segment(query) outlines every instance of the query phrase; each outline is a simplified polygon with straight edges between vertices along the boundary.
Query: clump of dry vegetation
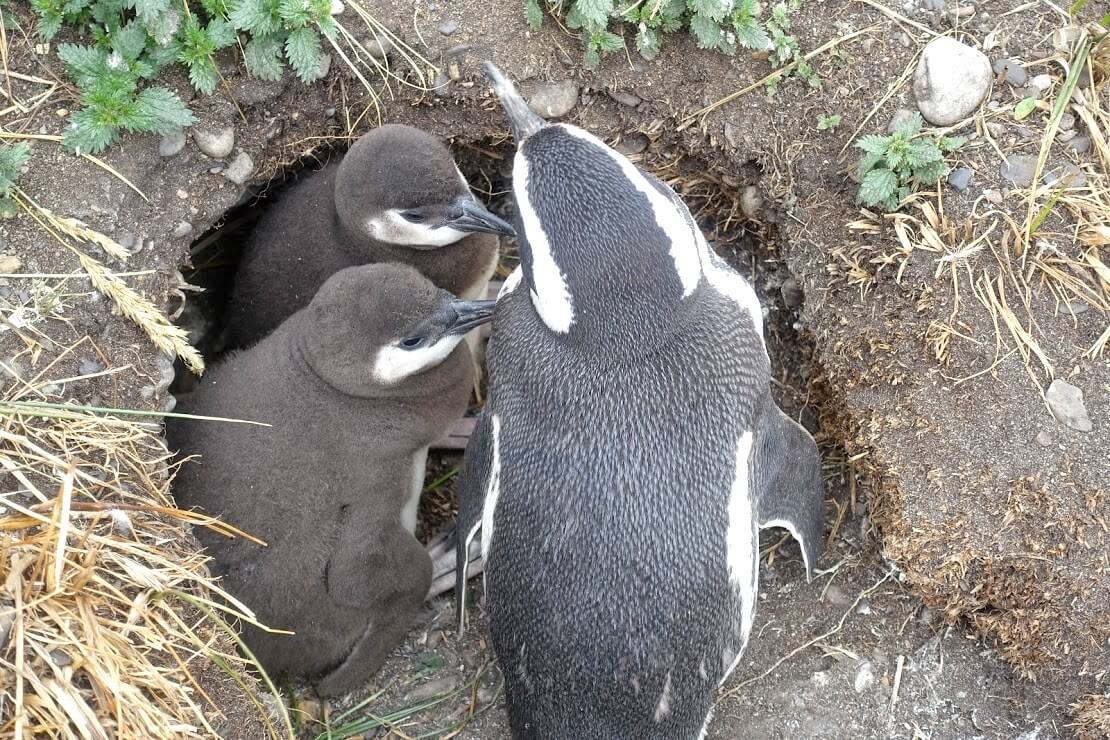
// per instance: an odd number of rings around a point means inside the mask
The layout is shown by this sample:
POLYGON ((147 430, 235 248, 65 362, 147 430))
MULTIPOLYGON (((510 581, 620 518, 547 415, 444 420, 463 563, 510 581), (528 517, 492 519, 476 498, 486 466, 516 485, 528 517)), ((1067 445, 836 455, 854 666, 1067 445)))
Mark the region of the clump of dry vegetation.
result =
POLYGON ((1076 719, 1074 726, 1081 740, 1101 740, 1110 737, 1110 693, 1100 695, 1089 695, 1082 698, 1071 707, 1076 719))

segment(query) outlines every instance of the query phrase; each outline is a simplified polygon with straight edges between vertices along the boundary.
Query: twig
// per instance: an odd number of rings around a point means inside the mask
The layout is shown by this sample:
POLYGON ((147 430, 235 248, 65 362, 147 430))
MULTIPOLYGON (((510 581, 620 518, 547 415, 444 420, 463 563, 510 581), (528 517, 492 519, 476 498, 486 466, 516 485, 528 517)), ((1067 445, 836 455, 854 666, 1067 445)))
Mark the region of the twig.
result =
POLYGON ((900 685, 905 659, 904 655, 899 655, 897 661, 896 672, 894 677, 890 704, 889 709, 890 713, 892 714, 899 695, 900 685))
POLYGON ((872 0, 856 0, 872 7, 893 20, 913 27, 925 33, 938 38, 942 35, 925 26, 902 15, 872 0))

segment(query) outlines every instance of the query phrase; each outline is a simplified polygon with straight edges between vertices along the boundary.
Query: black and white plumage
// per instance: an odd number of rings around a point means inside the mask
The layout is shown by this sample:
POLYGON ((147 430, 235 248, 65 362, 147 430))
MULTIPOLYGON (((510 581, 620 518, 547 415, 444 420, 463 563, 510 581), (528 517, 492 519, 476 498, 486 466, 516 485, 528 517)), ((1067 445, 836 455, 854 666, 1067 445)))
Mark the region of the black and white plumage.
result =
POLYGON ((173 486, 178 505, 219 517, 266 542, 266 546, 196 528, 227 591, 253 610, 264 625, 296 634, 276 634, 246 625, 243 638, 270 674, 301 676, 314 681, 321 695, 334 695, 353 690, 370 677, 406 634, 428 594, 433 565, 428 553, 413 536, 428 447, 464 414, 472 382, 472 362, 461 336, 492 316, 492 301, 461 301, 434 286, 410 266, 386 264, 345 268, 328 279, 312 301, 252 348, 233 353, 209 371, 183 408, 186 413, 265 422, 270 427, 183 419, 167 420, 169 447, 200 459, 181 467, 173 486))
MULTIPOLYGON (((758 529, 767 526, 786 526, 800 543, 810 575, 822 547, 823 495, 818 452, 810 434, 782 413, 769 395, 769 362, 762 334, 762 310, 750 285, 712 252, 678 195, 591 135, 569 124, 547 125, 529 112, 511 84, 490 64, 488 71, 517 138, 513 185, 517 203, 521 266, 502 289, 487 354, 490 384, 487 404, 466 454, 460 488, 459 555, 481 539, 491 639, 505 675, 510 723, 516 738, 690 740, 705 734, 715 690, 735 666, 751 634, 758 586, 758 529)), ((459 617, 464 613, 467 558, 459 557, 459 617)))
POLYGON ((362 136, 338 163, 332 163, 295 184, 268 209, 246 242, 226 315, 225 344, 230 348, 247 346, 266 335, 292 313, 306 305, 326 279, 343 267, 393 261, 413 266, 437 286, 465 299, 483 298, 497 260, 498 235, 511 235, 513 227, 484 208, 475 198, 446 146, 436 138, 414 127, 392 124, 379 127, 362 136))

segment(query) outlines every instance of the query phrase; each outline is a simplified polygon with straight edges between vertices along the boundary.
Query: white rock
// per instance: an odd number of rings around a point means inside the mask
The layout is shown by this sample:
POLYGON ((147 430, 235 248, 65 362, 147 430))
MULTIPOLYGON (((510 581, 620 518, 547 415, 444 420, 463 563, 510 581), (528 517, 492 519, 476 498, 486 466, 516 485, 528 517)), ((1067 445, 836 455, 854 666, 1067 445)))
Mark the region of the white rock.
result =
POLYGON ((545 118, 556 118, 566 115, 577 104, 579 91, 578 86, 569 79, 557 82, 540 85, 534 89, 528 100, 529 108, 538 115, 545 118))
POLYGON ((227 157, 233 149, 235 140, 234 127, 227 127, 216 131, 209 131, 202 129, 192 129, 192 136, 198 147, 204 154, 215 159, 222 159, 227 157))
POLYGON ((1093 427, 1084 403, 1083 394, 1079 388, 1057 377, 1050 385, 1045 397, 1051 412, 1059 422, 1072 429, 1082 432, 1090 432, 1093 427))
POLYGON ((853 687, 856 693, 862 694, 874 685, 876 680, 874 672, 870 661, 864 661, 859 667, 853 681, 853 687))
POLYGON ((918 107, 925 119, 935 125, 944 126, 953 124, 967 117, 977 109, 987 95, 993 77, 989 60, 983 53, 949 37, 937 37, 926 46, 915 72, 914 91, 918 107))
POLYGON ((225 178, 234 183, 241 185, 247 181, 252 173, 254 168, 254 164, 252 158, 245 152, 240 152, 229 164, 228 166, 222 173, 225 178))

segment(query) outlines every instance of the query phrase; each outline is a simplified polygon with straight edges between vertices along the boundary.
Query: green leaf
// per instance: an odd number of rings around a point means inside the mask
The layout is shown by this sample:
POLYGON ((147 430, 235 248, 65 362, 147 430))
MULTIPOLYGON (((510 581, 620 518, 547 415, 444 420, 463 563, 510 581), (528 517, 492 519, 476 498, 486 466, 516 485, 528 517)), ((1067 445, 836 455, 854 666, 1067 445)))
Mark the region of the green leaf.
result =
POLYGON ((57 53, 78 86, 82 88, 88 88, 106 69, 107 51, 96 48, 65 43, 59 46, 57 53))
POLYGON ((880 168, 869 171, 862 179, 859 191, 859 200, 868 205, 877 205, 887 199, 895 192, 898 185, 897 176, 890 169, 880 168))
POLYGON ((196 90, 206 95, 211 95, 215 90, 219 82, 219 75, 214 63, 210 58, 187 65, 189 73, 189 78, 191 83, 196 90))
POLYGON ((590 43, 603 55, 617 51, 625 47, 623 39, 620 35, 606 31, 591 36, 590 43))
POLYGON ((878 155, 882 155, 886 152, 891 141, 890 137, 871 134, 859 139, 854 145, 866 152, 878 155))
POLYGON ((281 60, 282 43, 280 38, 275 36, 254 36, 247 44, 244 51, 244 62, 248 72, 253 76, 260 79, 272 81, 280 80, 283 73, 283 66, 281 60))
POLYGON ((21 142, 14 145, 0 147, 0 195, 5 196, 9 195, 23 167, 30 158, 30 148, 26 142, 21 142))
POLYGON ((638 52, 647 59, 650 60, 656 56, 660 50, 662 40, 661 35, 657 30, 650 28, 645 24, 641 22, 636 38, 636 47, 638 52))
POLYGON ((320 36, 313 28, 302 28, 290 32, 285 43, 285 52, 292 68, 300 80, 307 84, 315 81, 318 77, 320 69, 320 36))
POLYGON ((201 5, 209 16, 213 18, 226 18, 230 11, 229 4, 229 0, 201 0, 201 5))
POLYGON ((543 13, 538 0, 525 0, 525 14, 528 25, 533 31, 537 31, 541 28, 543 19, 543 13))
POLYGON ((836 128, 841 123, 842 118, 839 114, 826 115, 818 116, 817 129, 820 131, 831 130, 836 128))
POLYGON ((90 108, 84 108, 73 114, 63 136, 63 146, 70 151, 77 153, 98 154, 115 141, 118 131, 117 127, 103 121, 90 108))
POLYGON ((229 18, 236 29, 246 31, 256 36, 273 34, 282 30, 281 17, 279 13, 277 0, 237 0, 229 12, 229 18))
POLYGON ((144 23, 148 34, 152 37, 157 45, 165 47, 170 44, 181 25, 181 14, 175 9, 171 9, 144 23))
POLYGON ((237 41, 237 37, 234 27, 229 21, 219 18, 215 18, 209 22, 206 28, 206 34, 216 50, 222 49, 232 45, 237 41))
POLYGON ((5 196, 0 196, 0 219, 14 218, 18 214, 19 208, 16 202, 10 198, 5 196))
POLYGON ((134 0, 133 6, 137 18, 144 24, 148 25, 171 10, 170 0, 134 0))
POLYGON ((770 22, 784 32, 790 28, 790 20, 787 6, 780 2, 772 10, 772 16, 770 22))
POLYGON ((912 168, 917 169, 928 165, 939 160, 943 161, 943 155, 939 148, 933 143, 928 141, 915 141, 910 145, 906 154, 906 160, 912 168))
POLYGON ((865 174, 884 160, 882 154, 866 153, 861 160, 857 169, 857 175, 858 179, 862 180, 865 174))
POLYGON ((699 48, 708 49, 718 48, 722 39, 722 32, 719 24, 709 17, 700 15, 695 15, 690 20, 689 26, 699 48))
POLYGON ((764 30, 759 24, 756 18, 748 16, 741 18, 734 17, 733 23, 738 40, 741 46, 749 49, 758 50, 767 49, 770 44, 770 39, 764 30))
POLYGON ((722 21, 729 12, 731 4, 728 0, 687 0, 687 6, 692 13, 706 17, 718 22, 722 21))
POLYGON ((914 179, 923 185, 932 186, 936 184, 939 180, 947 174, 949 168, 942 159, 929 162, 919 167, 914 167, 914 179))
POLYGON ((111 46, 122 58, 130 62, 137 60, 146 48, 148 36, 145 27, 136 20, 131 20, 111 35, 111 46))
POLYGON ((968 140, 967 136, 948 137, 940 136, 937 142, 938 147, 944 152, 949 153, 956 151, 966 144, 968 140))
POLYGON ((920 113, 914 112, 912 115, 907 117, 898 124, 894 132, 894 136, 906 139, 911 138, 919 133, 923 126, 923 119, 920 113))
POLYGON ((607 27, 610 14, 613 8, 613 0, 577 0, 572 8, 577 11, 580 27, 592 33, 603 31, 607 27))
POLYGON ((1028 117, 1037 107, 1037 100, 1033 97, 1026 97, 1019 101, 1014 108, 1014 116, 1015 120, 1020 121, 1028 117))
POLYGON ((140 91, 136 99, 132 118, 124 123, 124 127, 132 131, 166 134, 191 125, 195 122, 194 116, 176 94, 164 87, 153 86, 140 91))

